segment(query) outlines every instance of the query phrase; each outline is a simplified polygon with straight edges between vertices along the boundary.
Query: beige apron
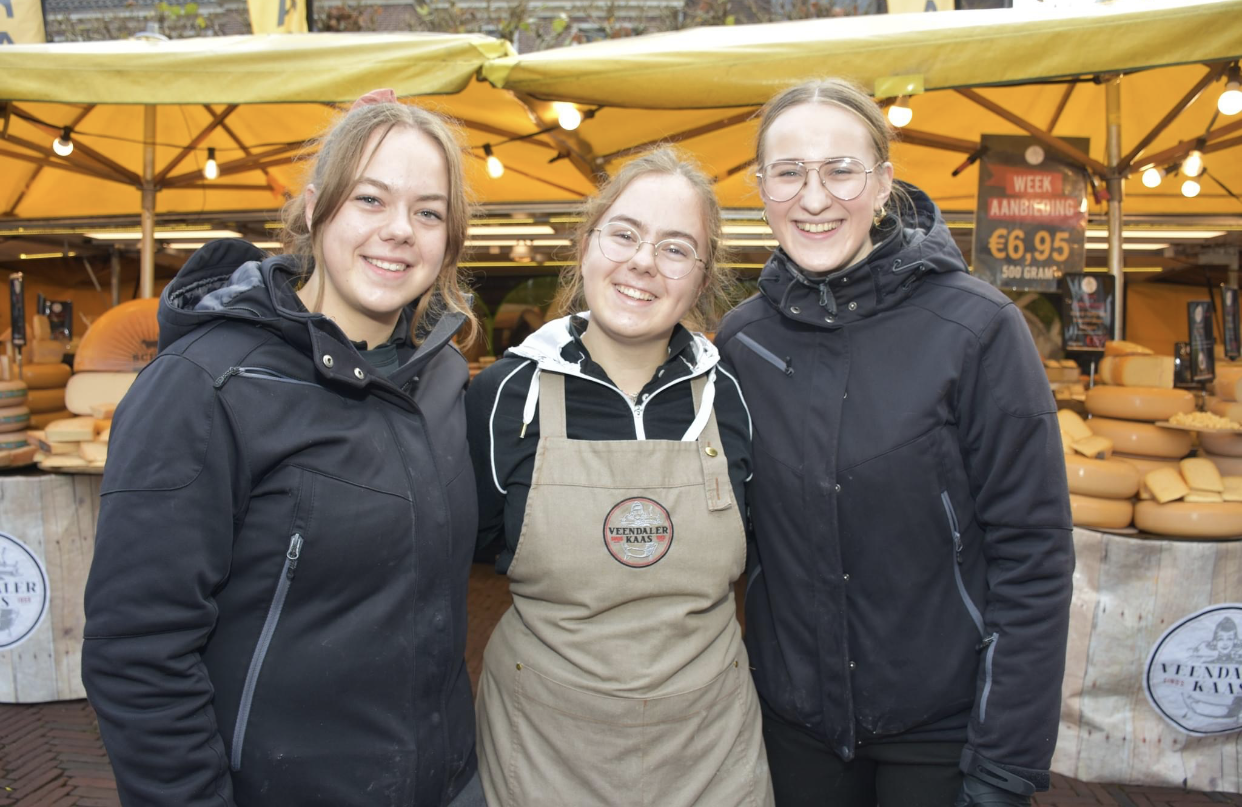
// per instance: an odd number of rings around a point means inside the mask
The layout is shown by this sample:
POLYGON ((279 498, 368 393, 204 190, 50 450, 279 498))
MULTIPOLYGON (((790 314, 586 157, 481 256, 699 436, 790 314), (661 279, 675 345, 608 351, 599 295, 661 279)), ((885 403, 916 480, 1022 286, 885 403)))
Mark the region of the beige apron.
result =
MULTIPOLYGON (((773 800, 758 703, 738 625, 732 584, 744 569, 745 538, 713 412, 695 441, 582 441, 566 439, 563 375, 544 371, 539 396, 540 437, 522 532, 508 575, 514 605, 503 615, 486 648, 477 704, 480 772, 489 807, 771 807, 773 800)), ((696 410, 702 406, 706 377, 692 380, 696 410)))

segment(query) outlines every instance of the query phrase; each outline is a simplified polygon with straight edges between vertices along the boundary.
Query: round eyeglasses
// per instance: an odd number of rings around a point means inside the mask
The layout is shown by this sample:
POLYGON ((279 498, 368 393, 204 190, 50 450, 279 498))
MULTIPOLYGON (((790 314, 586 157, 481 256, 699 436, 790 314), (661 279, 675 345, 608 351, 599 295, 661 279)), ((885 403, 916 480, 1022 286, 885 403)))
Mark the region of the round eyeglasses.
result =
POLYGON ((759 178, 761 187, 768 200, 778 203, 786 202, 796 197, 806 184, 809 173, 817 173, 825 190, 840 201, 849 201, 858 197, 864 190, 868 177, 881 163, 867 169, 862 162, 852 158, 845 157, 814 161, 786 160, 773 162, 765 166, 755 175, 759 178), (819 168, 811 168, 817 164, 819 168))
POLYGON ((699 257, 693 245, 683 239, 671 238, 655 242, 643 240, 633 228, 620 222, 613 222, 593 231, 599 233, 599 243, 602 254, 611 261, 619 263, 629 261, 636 255, 643 244, 652 244, 656 268, 666 278, 675 280, 687 276, 695 267, 696 263, 705 261, 699 257))

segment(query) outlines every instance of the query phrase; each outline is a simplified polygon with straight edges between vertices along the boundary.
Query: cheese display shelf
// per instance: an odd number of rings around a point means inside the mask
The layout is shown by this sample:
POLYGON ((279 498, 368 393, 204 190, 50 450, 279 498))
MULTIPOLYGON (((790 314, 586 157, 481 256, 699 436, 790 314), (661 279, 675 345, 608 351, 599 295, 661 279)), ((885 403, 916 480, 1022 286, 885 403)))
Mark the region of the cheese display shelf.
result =
POLYGON ((1083 781, 1121 783, 1210 791, 1242 792, 1242 724, 1237 708, 1242 702, 1242 683, 1239 679, 1242 647, 1214 641, 1212 625, 1236 632, 1242 622, 1213 612, 1237 614, 1242 602, 1242 540, 1171 540, 1148 535, 1137 539, 1075 526, 1073 533, 1076 561, 1059 736, 1052 766, 1054 772, 1083 781), (1176 664, 1167 657, 1169 647, 1181 653, 1176 664), (1200 633, 1188 637, 1178 632, 1197 627, 1200 633))
POLYGON ((81 648, 84 624, 83 594, 93 552, 101 482, 99 476, 72 476, 27 470, 0 472, 0 703, 31 703, 85 698, 80 672, 81 648))

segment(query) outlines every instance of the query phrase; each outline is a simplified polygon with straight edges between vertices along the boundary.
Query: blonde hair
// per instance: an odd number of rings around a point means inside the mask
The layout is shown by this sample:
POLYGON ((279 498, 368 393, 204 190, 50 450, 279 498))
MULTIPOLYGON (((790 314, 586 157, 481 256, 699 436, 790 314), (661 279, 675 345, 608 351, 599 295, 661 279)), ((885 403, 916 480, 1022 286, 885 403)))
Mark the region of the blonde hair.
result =
POLYGON ((421 296, 415 309, 411 330, 415 340, 426 330, 428 323, 447 311, 465 314, 466 323, 457 340, 467 346, 477 337, 478 325, 458 262, 465 243, 470 216, 470 203, 464 177, 460 145, 455 130, 443 117, 426 110, 398 103, 378 103, 353 108, 316 142, 319 148, 307 183, 315 188, 315 202, 309 226, 306 219, 306 190, 286 203, 282 210, 284 252, 296 257, 302 266, 304 282, 323 263, 321 233, 347 200, 357 178, 368 142, 375 132, 382 132, 375 149, 394 128, 406 127, 427 135, 442 148, 449 178, 446 222, 447 237, 444 258, 432 288, 421 296))
POLYGON ((705 279, 701 293, 685 319, 687 326, 699 330, 710 329, 731 306, 736 281, 732 271, 724 266, 729 258, 723 239, 721 210, 714 192, 713 182, 694 161, 673 147, 663 146, 644 153, 629 162, 592 197, 585 201, 581 210, 582 219, 575 231, 577 251, 576 265, 567 267, 561 271, 559 288, 551 309, 562 315, 579 312, 586 308, 582 277, 582 268, 594 230, 607 212, 635 180, 651 174, 683 177, 700 199, 708 243, 699 249, 699 256, 704 262, 705 279))
MULTIPOLYGON (((879 163, 889 162, 891 145, 896 135, 879 106, 861 85, 843 78, 832 77, 805 82, 789 88, 767 102, 759 112, 760 124, 756 139, 756 169, 763 170, 765 139, 773 123, 788 110, 809 103, 833 104, 855 114, 866 128, 879 163)), ((888 200, 896 200, 898 216, 905 209, 912 209, 913 204, 905 190, 894 181, 888 200)), ((889 201, 885 201, 884 213, 889 213, 889 201)))

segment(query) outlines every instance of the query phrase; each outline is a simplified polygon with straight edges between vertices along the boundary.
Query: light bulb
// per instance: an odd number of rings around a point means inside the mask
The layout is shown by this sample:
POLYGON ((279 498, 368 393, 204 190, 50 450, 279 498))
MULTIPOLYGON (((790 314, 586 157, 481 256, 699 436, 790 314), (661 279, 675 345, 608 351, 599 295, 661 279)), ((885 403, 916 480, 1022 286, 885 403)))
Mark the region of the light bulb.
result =
POLYGON ((1226 88, 1222 93, 1218 99, 1218 109, 1221 114, 1229 116, 1235 115, 1242 111, 1242 83, 1236 80, 1232 80, 1227 83, 1226 88))
POLYGON ((1183 195, 1188 198, 1192 198, 1196 196, 1200 193, 1201 187, 1199 183, 1193 179, 1188 179, 1183 183, 1181 191, 1183 195))
POLYGON ((219 174, 219 168, 215 158, 215 148, 208 148, 208 157, 203 169, 204 177, 208 180, 214 180, 218 178, 219 174))
POLYGON ((1187 156, 1183 162, 1181 168, 1181 173, 1189 177, 1197 177, 1203 172, 1203 153, 1197 149, 1193 149, 1187 156))
POLYGON ((486 169, 489 176, 494 179, 498 179, 503 176, 505 170, 504 166, 499 159, 494 156, 487 157, 486 169))
POLYGON ((66 157, 72 154, 74 147, 71 137, 70 129, 66 126, 62 131, 61 136, 53 141, 52 147, 54 152, 59 156, 66 157))
POLYGON ((558 122, 561 128, 570 131, 575 130, 581 123, 583 119, 581 112, 573 104, 562 102, 554 102, 553 107, 558 116, 558 122))
POLYGON ((887 114, 888 119, 892 125, 899 128, 907 126, 911 121, 914 114, 908 105, 908 99, 904 96, 900 96, 896 100, 888 109, 887 114))
POLYGON ((1159 186, 1166 174, 1164 169, 1153 166, 1145 170, 1142 175, 1142 183, 1149 188, 1155 188, 1159 186))

